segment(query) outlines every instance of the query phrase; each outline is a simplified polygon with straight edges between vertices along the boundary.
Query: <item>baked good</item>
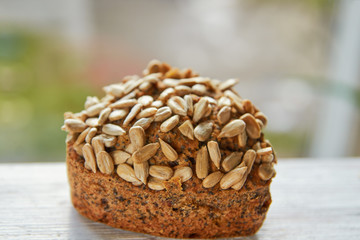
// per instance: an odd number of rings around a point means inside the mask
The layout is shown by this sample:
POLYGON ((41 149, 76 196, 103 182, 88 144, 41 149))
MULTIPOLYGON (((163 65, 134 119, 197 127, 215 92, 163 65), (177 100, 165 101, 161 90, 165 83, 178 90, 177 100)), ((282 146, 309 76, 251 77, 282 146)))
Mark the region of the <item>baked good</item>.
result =
POLYGON ((68 132, 66 140, 67 146, 67 156, 66 160, 72 203, 80 214, 92 220, 104 223, 113 227, 165 237, 184 238, 214 238, 252 235, 261 227, 271 202, 269 187, 275 172, 273 165, 277 160, 270 142, 263 137, 262 129, 267 123, 267 118, 250 100, 241 98, 232 88, 239 80, 231 79, 223 82, 200 76, 189 69, 180 70, 160 61, 152 60, 144 71, 142 76, 127 76, 122 81, 102 88, 106 94, 103 98, 88 97, 85 103, 85 110, 78 113, 65 112, 65 121, 62 129, 68 132))

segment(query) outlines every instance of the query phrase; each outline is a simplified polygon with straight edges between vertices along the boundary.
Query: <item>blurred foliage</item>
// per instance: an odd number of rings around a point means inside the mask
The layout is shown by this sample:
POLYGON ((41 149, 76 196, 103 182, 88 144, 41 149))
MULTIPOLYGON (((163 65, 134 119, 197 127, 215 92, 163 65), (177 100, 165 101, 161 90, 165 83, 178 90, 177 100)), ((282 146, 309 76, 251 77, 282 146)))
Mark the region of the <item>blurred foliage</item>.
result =
POLYGON ((79 111, 83 108, 83 103, 86 96, 94 94, 94 90, 84 79, 84 69, 79 60, 69 46, 65 45, 61 40, 55 37, 6 28, 0 28, 0 153, 0 161, 6 162, 21 161, 63 161, 65 145, 64 143, 65 133, 61 132, 60 128, 63 123, 63 113, 70 110, 79 111))

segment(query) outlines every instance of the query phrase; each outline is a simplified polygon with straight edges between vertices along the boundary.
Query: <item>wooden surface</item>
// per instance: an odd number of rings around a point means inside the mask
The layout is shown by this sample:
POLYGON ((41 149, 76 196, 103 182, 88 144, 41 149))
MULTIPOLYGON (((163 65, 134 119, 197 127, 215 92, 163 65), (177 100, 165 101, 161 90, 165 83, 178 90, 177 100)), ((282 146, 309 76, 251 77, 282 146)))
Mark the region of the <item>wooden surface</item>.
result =
MULTIPOLYGON (((360 239, 360 159, 352 159, 315 160, 307 159, 280 160, 276 168, 278 173, 271 186, 273 201, 263 226, 255 236, 237 239, 251 239, 255 240, 272 239, 345 239, 349 240, 360 239)), ((0 239, 164 239, 136 233, 115 229, 99 223, 92 222, 78 214, 73 208, 70 201, 65 167, 65 163, 48 163, 46 164, 0 164, 0 239)))

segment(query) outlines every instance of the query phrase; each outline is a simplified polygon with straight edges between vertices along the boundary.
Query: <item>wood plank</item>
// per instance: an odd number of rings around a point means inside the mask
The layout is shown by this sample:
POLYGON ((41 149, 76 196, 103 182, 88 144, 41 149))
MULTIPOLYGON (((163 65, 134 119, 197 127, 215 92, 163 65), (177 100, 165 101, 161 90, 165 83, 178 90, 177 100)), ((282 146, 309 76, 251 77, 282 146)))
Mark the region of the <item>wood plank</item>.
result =
MULTIPOLYGON (((276 167, 278 173, 271 186, 273 201, 266 220, 260 231, 255 236, 238 239, 327 239, 359 239, 360 233, 360 158, 355 159, 336 159, 323 161, 307 159, 280 160, 280 162, 276 167)), ((93 222, 81 216, 75 211, 70 202, 65 165, 64 163, 40 163, 38 164, 0 164, 0 239, 165 239, 146 235, 115 229, 102 224, 93 222)))

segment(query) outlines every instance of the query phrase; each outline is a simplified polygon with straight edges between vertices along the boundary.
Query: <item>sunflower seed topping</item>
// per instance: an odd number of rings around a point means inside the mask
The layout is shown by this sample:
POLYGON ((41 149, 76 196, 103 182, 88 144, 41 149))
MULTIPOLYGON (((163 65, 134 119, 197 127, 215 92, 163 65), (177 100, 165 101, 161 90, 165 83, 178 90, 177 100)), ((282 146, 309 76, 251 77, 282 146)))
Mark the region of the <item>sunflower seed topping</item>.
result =
POLYGON ((176 169, 174 172, 173 178, 178 177, 181 179, 181 182, 184 182, 192 178, 193 173, 191 168, 187 166, 183 167, 181 167, 176 169))
POLYGON ((227 172, 231 170, 241 162, 241 160, 243 153, 241 152, 233 152, 225 158, 222 163, 222 165, 223 169, 227 172))
POLYGON ((218 171, 212 173, 205 178, 202 183, 203 187, 207 188, 211 188, 215 186, 218 182, 219 183, 224 174, 222 172, 218 171))
POLYGON ((66 119, 64 122, 66 128, 73 132, 83 132, 86 128, 87 127, 85 123, 83 121, 76 119, 66 119))
POLYGON ((206 146, 204 146, 197 152, 196 161, 196 174, 198 178, 203 179, 208 175, 209 167, 209 159, 208 152, 206 146))
POLYGON ((206 121, 197 125, 194 130, 194 134, 195 138, 199 140, 200 141, 205 141, 211 136, 213 128, 213 123, 210 121, 206 121))
POLYGON ((223 127, 222 130, 218 136, 218 138, 229 137, 233 137, 240 134, 244 131, 245 131, 245 123, 244 121, 239 119, 235 119, 230 122, 223 127))
POLYGON ((208 149, 210 158, 214 164, 219 170, 220 168, 221 155, 218 143, 215 141, 209 141, 207 144, 208 149))
POLYGON ((185 136, 192 140, 194 140, 194 130, 192 124, 190 120, 186 120, 183 124, 178 127, 179 131, 185 136))
POLYGON ((220 187, 223 189, 227 189, 231 187, 241 181, 244 176, 246 175, 247 167, 242 167, 240 168, 236 168, 229 172, 223 176, 220 182, 220 187))
POLYGON ((157 122, 161 122, 168 118, 172 115, 172 112, 170 108, 166 106, 164 107, 160 107, 162 108, 158 109, 157 114, 156 112, 154 121, 157 122))
POLYGON ((106 124, 102 127, 102 131, 107 134, 109 135, 116 136, 120 136, 126 134, 126 133, 120 126, 113 124, 106 124))
POLYGON ((171 97, 167 102, 167 105, 171 108, 174 113, 179 115, 182 116, 186 116, 187 114, 187 105, 184 99, 178 96, 173 96, 175 97, 171 97))
POLYGON ((175 115, 165 121, 160 125, 160 131, 163 132, 168 132, 174 128, 179 123, 179 119, 180 119, 179 115, 175 115))
POLYGON ((112 173, 114 169, 114 164, 112 159, 110 155, 105 151, 100 151, 96 156, 97 165, 101 173, 108 174, 108 175, 112 173))
POLYGON ((169 180, 173 175, 173 171, 171 167, 165 166, 155 165, 151 165, 149 171, 150 176, 151 176, 158 179, 163 180, 169 180))
POLYGON ((195 123, 199 121, 205 114, 206 113, 208 104, 209 104, 207 99, 205 98, 201 98, 199 102, 196 105, 195 103, 194 109, 193 120, 195 123))
POLYGON ((131 143, 135 149, 136 150, 138 150, 144 146, 146 138, 145 136, 145 132, 143 128, 138 126, 134 126, 130 128, 129 132, 129 136, 131 143))
POLYGON ((159 141, 160 143, 161 149, 163 153, 168 160, 173 161, 177 160, 178 156, 177 152, 170 146, 171 145, 167 143, 160 138, 159 137, 159 141))
POLYGON ((132 156, 134 163, 140 163, 144 162, 148 160, 155 155, 160 145, 158 144, 160 143, 151 143, 144 146, 138 150, 134 152, 132 156))
POLYGON ((120 150, 114 150, 116 151, 112 151, 110 154, 114 161, 114 164, 117 165, 122 164, 120 163, 125 163, 131 156, 130 154, 124 151, 120 150))

